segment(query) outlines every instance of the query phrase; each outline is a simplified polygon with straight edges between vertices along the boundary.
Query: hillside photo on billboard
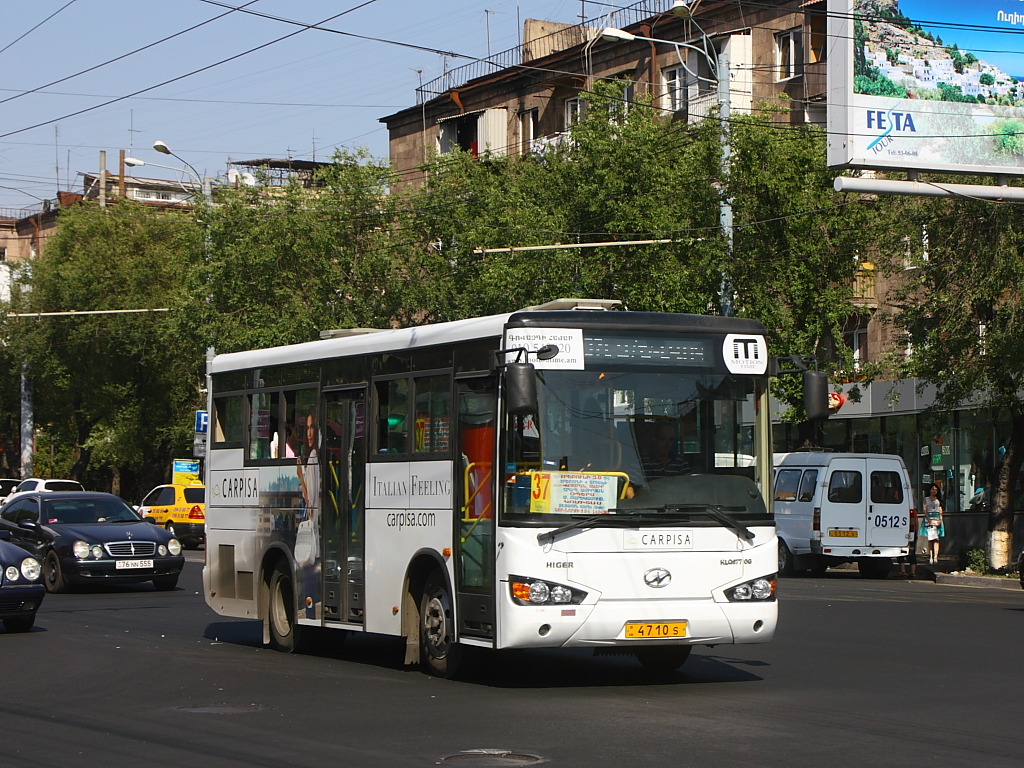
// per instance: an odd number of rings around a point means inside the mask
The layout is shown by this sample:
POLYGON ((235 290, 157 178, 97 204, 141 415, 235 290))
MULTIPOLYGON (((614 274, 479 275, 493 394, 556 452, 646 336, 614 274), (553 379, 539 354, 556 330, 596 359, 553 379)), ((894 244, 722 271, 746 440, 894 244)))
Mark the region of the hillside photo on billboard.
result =
POLYGON ((1012 0, 829 0, 828 109, 829 147, 829 166, 1024 175, 1024 1, 1012 0))

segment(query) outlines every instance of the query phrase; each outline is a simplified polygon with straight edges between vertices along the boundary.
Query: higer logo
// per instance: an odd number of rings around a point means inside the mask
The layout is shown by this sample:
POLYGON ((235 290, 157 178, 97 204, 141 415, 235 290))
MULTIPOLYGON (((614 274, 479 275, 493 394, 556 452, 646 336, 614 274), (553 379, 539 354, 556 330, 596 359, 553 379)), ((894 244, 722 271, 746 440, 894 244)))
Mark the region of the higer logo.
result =
POLYGON ((867 110, 867 129, 872 132, 877 131, 882 132, 866 148, 876 153, 880 152, 894 140, 893 134, 917 133, 912 113, 906 112, 896 112, 895 105, 888 110, 867 110))

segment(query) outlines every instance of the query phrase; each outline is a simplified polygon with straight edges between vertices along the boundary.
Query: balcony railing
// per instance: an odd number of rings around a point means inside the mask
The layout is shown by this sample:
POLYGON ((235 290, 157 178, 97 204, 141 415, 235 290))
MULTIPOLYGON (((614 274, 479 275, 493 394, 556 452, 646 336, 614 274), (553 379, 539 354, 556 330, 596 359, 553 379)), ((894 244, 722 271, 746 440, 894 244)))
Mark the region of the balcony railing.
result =
POLYGON ((474 79, 496 72, 515 67, 582 44, 596 38, 604 27, 624 28, 667 11, 671 8, 672 0, 644 0, 572 26, 562 28, 548 35, 540 37, 518 46, 449 70, 417 89, 417 105, 462 86, 474 79))

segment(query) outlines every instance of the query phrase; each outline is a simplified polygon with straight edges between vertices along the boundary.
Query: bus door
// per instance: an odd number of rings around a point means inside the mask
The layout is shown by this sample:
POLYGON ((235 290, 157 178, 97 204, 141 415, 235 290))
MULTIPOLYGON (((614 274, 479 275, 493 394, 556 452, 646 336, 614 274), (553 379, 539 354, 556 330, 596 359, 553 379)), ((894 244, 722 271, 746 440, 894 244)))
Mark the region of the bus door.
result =
POLYGON ((458 414, 455 472, 456 476, 456 540, 457 554, 456 569, 459 635, 486 638, 494 638, 494 538, 496 477, 499 473, 495 459, 496 381, 494 377, 457 380, 458 414))
POLYGON ((367 425, 364 389, 324 392, 322 407, 324 456, 323 467, 323 494, 321 506, 323 523, 324 617, 326 622, 362 623, 364 619, 364 516, 367 425))

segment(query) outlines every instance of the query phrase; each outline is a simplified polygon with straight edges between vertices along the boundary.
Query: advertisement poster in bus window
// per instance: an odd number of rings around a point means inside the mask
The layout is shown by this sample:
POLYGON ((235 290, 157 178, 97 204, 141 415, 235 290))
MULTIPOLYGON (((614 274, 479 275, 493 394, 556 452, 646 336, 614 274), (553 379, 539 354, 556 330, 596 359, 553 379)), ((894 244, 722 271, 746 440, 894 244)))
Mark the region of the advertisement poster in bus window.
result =
POLYGON ((865 168, 949 171, 1018 175, 1024 173, 1024 12, 1024 3, 996 0, 829 0, 827 57, 828 79, 829 165, 865 168))

